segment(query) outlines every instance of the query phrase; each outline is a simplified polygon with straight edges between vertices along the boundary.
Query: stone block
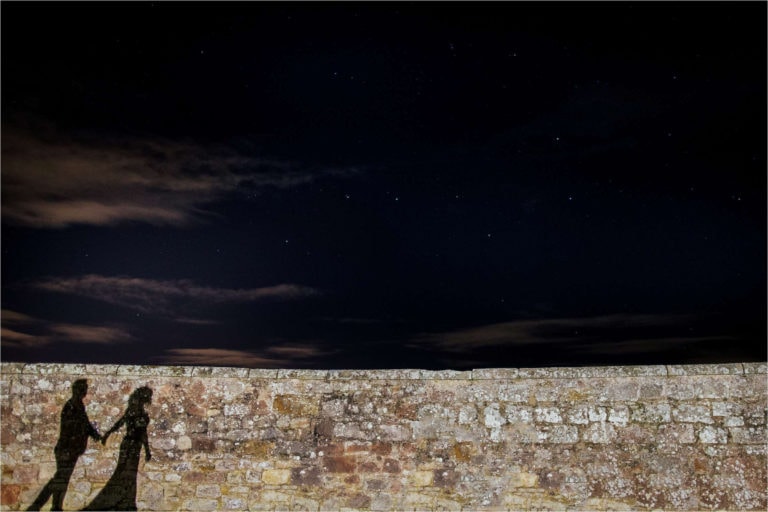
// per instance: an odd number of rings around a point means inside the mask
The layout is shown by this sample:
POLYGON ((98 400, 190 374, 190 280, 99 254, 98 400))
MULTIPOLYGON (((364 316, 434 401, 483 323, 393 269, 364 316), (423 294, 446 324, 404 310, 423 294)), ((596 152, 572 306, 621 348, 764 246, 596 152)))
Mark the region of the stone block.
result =
POLYGON ((674 446, 680 444, 687 444, 694 443, 696 438, 693 424, 668 424, 659 426, 658 431, 658 436, 659 444, 674 446))
POLYGON ((614 442, 617 437, 614 426, 610 423, 600 422, 602 423, 592 423, 585 429, 582 437, 585 442, 604 444, 614 442))
POLYGON ((379 493, 371 497, 369 508, 373 511, 387 511, 392 510, 392 498, 389 494, 385 493, 379 493))
POLYGON ((744 373, 747 374, 768 374, 768 363, 764 362, 757 362, 755 363, 743 363, 744 373))
POLYGON ((690 378, 694 386, 695 397, 699 399, 720 399, 729 397, 729 382, 744 382, 744 378, 736 377, 731 378, 724 376, 722 377, 692 377, 690 378))
POLYGON ((5 362, 0 362, 0 375, 13 375, 22 373, 25 365, 25 363, 5 362))
MULTIPOLYGON (((323 381, 327 379, 329 372, 326 370, 308 370, 286 369, 275 370, 277 374, 276 378, 281 379, 311 380, 318 380, 323 381)), ((260 378, 268 378, 264 374, 260 378)), ((254 375, 248 375, 253 379, 254 375)))
POLYGON ((559 409, 554 407, 538 407, 534 410, 535 414, 536 422, 543 423, 562 423, 563 421, 561 414, 559 409))
POLYGON ((471 371, 471 376, 472 380, 509 380, 518 378, 519 370, 512 368, 485 368, 483 369, 475 369, 471 371))
POLYGON ((555 425, 542 427, 537 429, 537 442, 542 443, 546 443, 565 444, 578 442, 578 429, 576 426, 566 425, 555 425))
POLYGON ((498 428, 506 423, 506 419, 502 416, 500 412, 500 408, 499 404, 491 404, 484 409, 484 425, 489 428, 498 428))
POLYGON ((534 473, 523 472, 521 473, 512 473, 508 484, 512 487, 516 487, 529 488, 536 487, 538 483, 538 475, 534 473))
POLYGON ((462 425, 472 424, 476 421, 477 417, 477 411, 475 407, 471 405, 465 405, 460 408, 458 418, 458 423, 462 425))
POLYGON ((247 509, 247 503, 245 498, 236 496, 222 496, 221 501, 224 510, 236 510, 241 511, 247 509))
POLYGON ((411 440, 411 430, 408 426, 395 424, 383 424, 377 426, 377 439, 383 441, 389 441, 396 442, 411 440))
POLYGON ((4 483, 0 487, 0 504, 5 505, 17 505, 19 502, 19 498, 22 489, 21 485, 4 483))
POLYGON ((605 407, 599 406, 590 406, 588 409, 588 418, 590 422, 602 422, 606 421, 607 417, 607 411, 605 407))
POLYGON ((671 406, 667 403, 642 403, 638 402, 631 405, 631 421, 641 423, 666 423, 671 421, 671 406))
POLYGON ((29 484, 37 482, 40 468, 36 465, 18 465, 13 470, 13 482, 20 484, 29 484))
POLYGON ((506 407, 506 419, 508 423, 533 423, 533 408, 525 406, 513 406, 511 405, 506 407))
POLYGON ((459 472, 449 468, 443 468, 433 470, 433 486, 451 490, 456 488, 461 476, 459 472))
POLYGON ((195 496, 199 498, 217 498, 221 496, 221 488, 219 485, 211 484, 201 484, 196 486, 195 496))
POLYGON ((496 397, 500 402, 521 403, 527 403, 533 387, 526 383, 512 382, 500 382, 496 388, 496 397))
POLYGON ((630 415, 629 408, 624 405, 620 405, 613 407, 609 408, 608 421, 613 424, 619 426, 625 426, 628 424, 630 415))
POLYGON ((296 395, 279 395, 274 398, 273 403, 273 408, 277 413, 296 416, 308 416, 312 417, 317 415, 319 408, 319 404, 318 400, 311 397, 307 397, 296 395))
POLYGON ((672 417, 675 422, 686 423, 700 423, 711 424, 714 422, 711 415, 711 411, 709 405, 692 405, 682 404, 675 407, 672 412, 672 417))
POLYGON ((668 365, 667 368, 669 376, 694 375, 739 375, 744 373, 744 369, 742 363, 728 363, 726 364, 705 364, 683 365, 668 365))
POLYGON ((728 434, 727 430, 718 427, 706 426, 699 431, 698 438, 701 443, 710 444, 727 444, 728 434))
POLYGON ((264 484, 269 485, 282 485, 286 484, 290 481, 291 475, 291 471, 287 469, 267 469, 263 471, 261 476, 261 480, 264 484))
POLYGON ((316 512, 322 510, 326 510, 320 508, 320 504, 317 500, 309 498, 303 496, 293 495, 291 502, 291 510, 299 511, 316 512))
POLYGON ((762 427, 751 427, 747 428, 739 427, 734 427, 729 429, 733 442, 739 444, 765 444, 768 440, 766 433, 766 429, 762 427))
POLYGON ((434 475, 433 471, 413 471, 409 476, 409 480, 411 485, 417 487, 424 487, 433 485, 434 475))
POLYGON ((321 473, 319 468, 314 466, 304 466, 304 467, 291 468, 291 484, 301 486, 318 486, 322 485, 321 473))
POLYGON ((325 457, 323 464, 323 469, 331 473, 352 473, 355 469, 355 459, 352 457, 325 457))
POLYGON ((567 423, 579 425, 587 424, 589 422, 588 417, 588 407, 585 405, 577 405, 579 406, 574 406, 567 410, 566 417, 567 423))
POLYGON ((658 398, 662 396, 663 389, 663 385, 659 383, 649 383, 640 385, 639 392, 639 399, 649 399, 658 398))
POLYGON ((183 508, 186 510, 195 511, 199 511, 218 510, 219 508, 218 500, 214 499, 188 499, 183 502, 183 508))

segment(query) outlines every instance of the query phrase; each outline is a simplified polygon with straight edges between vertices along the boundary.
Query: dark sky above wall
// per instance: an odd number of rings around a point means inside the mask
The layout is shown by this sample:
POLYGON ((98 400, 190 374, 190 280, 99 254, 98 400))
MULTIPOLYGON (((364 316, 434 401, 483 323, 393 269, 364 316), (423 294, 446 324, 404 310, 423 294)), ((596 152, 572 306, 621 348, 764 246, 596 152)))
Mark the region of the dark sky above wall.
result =
POLYGON ((748 361, 766 359, 766 10, 765 2, 519 3, 2 3, 2 360, 317 368, 457 368, 748 361))

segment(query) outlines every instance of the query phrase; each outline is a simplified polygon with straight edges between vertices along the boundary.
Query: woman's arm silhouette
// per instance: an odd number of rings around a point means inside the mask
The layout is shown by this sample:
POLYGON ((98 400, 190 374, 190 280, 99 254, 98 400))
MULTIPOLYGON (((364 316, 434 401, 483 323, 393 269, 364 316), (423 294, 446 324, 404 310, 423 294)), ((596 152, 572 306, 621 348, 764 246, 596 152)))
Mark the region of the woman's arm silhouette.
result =
POLYGON ((145 453, 145 460, 148 461, 151 459, 151 454, 148 441, 148 437, 147 432, 145 427, 142 431, 141 439, 144 447, 145 453))
POLYGON ((110 435, 121 427, 126 420, 126 414, 124 413, 118 421, 102 436, 101 440, 102 444, 105 444, 107 439, 110 435))

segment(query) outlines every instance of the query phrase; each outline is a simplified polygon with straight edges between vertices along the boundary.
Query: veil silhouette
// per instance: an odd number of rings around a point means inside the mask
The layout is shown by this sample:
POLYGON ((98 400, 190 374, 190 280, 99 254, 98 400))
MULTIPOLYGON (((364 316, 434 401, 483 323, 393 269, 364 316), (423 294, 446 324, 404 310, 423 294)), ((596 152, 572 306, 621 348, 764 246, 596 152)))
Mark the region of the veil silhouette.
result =
POLYGON ((65 404, 61 412, 60 435, 54 450, 56 462, 56 471, 54 475, 44 487, 27 510, 39 510, 52 497, 51 511, 60 511, 69 482, 79 457, 84 453, 87 446, 88 436, 99 441, 100 435, 90 422, 86 413, 83 401, 88 391, 88 384, 86 379, 78 379, 72 385, 72 396, 65 404))
POLYGON ((149 421, 149 417, 144 407, 152 401, 152 390, 148 387, 139 387, 131 394, 128 405, 124 414, 105 434, 102 438, 103 444, 113 432, 125 425, 126 432, 120 445, 118 463, 112 475, 106 485, 84 510, 137 510, 136 502, 137 482, 136 484, 141 447, 145 449, 145 460, 149 461, 151 457, 148 441, 147 428, 149 421))

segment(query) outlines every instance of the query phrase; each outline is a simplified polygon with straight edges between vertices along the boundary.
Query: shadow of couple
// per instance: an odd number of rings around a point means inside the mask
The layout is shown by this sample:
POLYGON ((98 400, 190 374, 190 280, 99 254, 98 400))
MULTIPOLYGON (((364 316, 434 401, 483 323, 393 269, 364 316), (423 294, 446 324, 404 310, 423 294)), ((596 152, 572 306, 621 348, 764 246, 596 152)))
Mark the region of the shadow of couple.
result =
POLYGON ((83 510, 136 510, 136 481, 141 449, 145 449, 145 458, 148 462, 151 457, 147 434, 149 419, 145 406, 151 403, 152 391, 149 387, 136 388, 130 395, 128 405, 124 413, 102 437, 90 422, 86 413, 83 401, 88 391, 87 379, 78 379, 72 385, 72 396, 63 407, 61 414, 60 435, 54 450, 56 462, 56 472, 27 510, 39 510, 52 498, 51 510, 62 511, 62 506, 69 482, 79 457, 85 452, 89 437, 104 444, 110 435, 125 425, 126 431, 120 446, 117 465, 111 477, 99 493, 83 510))

